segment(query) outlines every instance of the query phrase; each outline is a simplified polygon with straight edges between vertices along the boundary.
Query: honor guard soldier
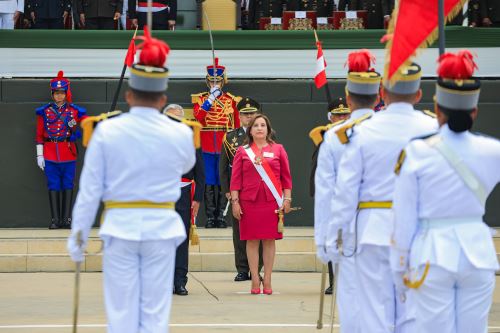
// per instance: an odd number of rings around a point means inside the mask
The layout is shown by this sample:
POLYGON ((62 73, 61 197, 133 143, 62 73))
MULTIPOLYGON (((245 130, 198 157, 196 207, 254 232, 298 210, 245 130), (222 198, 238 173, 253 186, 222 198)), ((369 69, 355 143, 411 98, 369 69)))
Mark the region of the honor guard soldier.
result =
MULTIPOLYGON (((336 245, 340 240, 337 235, 339 230, 354 232, 354 248, 352 252, 344 248, 344 255, 355 255, 356 274, 358 279, 357 298, 362 320, 358 322, 360 332, 407 332, 411 330, 414 323, 411 312, 407 311, 401 297, 396 295, 389 264, 389 254, 393 224, 391 209, 395 181, 394 166, 400 152, 412 138, 437 131, 437 123, 435 118, 414 109, 414 105, 420 100, 422 93, 420 88, 421 72, 420 66, 414 63, 398 72, 399 78, 392 85, 386 81, 382 90, 385 103, 388 105, 384 111, 376 113, 367 121, 358 126, 345 125, 336 132, 341 143, 347 143, 340 162, 334 197, 331 202, 333 208, 328 226, 326 247, 333 258, 339 256, 336 245)), ((350 81, 354 88, 367 79, 362 76, 348 81, 349 96, 354 97, 362 91, 354 91, 349 88, 350 81)), ((367 106, 374 107, 379 86, 370 91, 371 97, 367 106)))
MULTIPOLYGON (((324 134, 331 128, 344 122, 350 115, 350 111, 344 99, 340 97, 332 102, 329 106, 329 111, 327 115, 330 124, 323 126, 319 126, 313 129, 309 134, 309 135, 315 146, 315 148, 312 157, 312 165, 310 179, 310 193, 311 197, 315 197, 315 176, 318 160, 318 155, 320 147, 323 142, 324 134)), ((331 262, 328 262, 329 276, 329 287, 325 290, 325 294, 332 294, 333 288, 333 268, 331 262)), ((318 233, 320 233, 318 226, 318 233)), ((322 211, 317 213, 320 214, 322 211)))
POLYGON ((349 128, 350 132, 355 126, 359 126, 373 115, 373 108, 377 102, 380 82, 380 75, 371 69, 371 64, 375 59, 371 53, 365 50, 350 52, 347 62, 348 68, 346 91, 346 101, 351 113, 349 119, 344 120, 332 126, 324 135, 324 141, 320 148, 318 156, 318 164, 315 177, 316 190, 315 195, 315 239, 317 250, 317 255, 324 264, 330 261, 339 264, 339 268, 337 301, 342 333, 358 332, 359 324, 359 306, 357 298, 358 287, 355 259, 355 238, 352 234, 354 228, 343 230, 344 254, 343 258, 333 258, 327 251, 327 241, 329 236, 328 223, 332 219, 333 209, 338 204, 335 199, 335 187, 338 181, 340 161, 346 147, 345 142, 338 137, 337 131, 349 128))
MULTIPOLYGON (((228 200, 230 199, 230 184, 233 160, 238 148, 244 145, 247 135, 246 131, 249 124, 258 113, 261 113, 260 105, 253 99, 246 97, 238 103, 237 108, 239 112, 240 127, 228 132, 224 138, 219 165, 219 172, 220 176, 221 190, 228 200)), ((233 243, 235 255, 235 265, 237 270, 237 274, 234 279, 235 282, 250 280, 249 268, 246 250, 246 241, 240 240, 239 222, 233 218, 231 213, 228 215, 232 222, 233 236, 233 243)), ((262 266, 262 245, 260 248, 260 266, 262 266)), ((229 212, 233 211, 229 207, 229 212)))
POLYGON ((438 134, 413 140, 406 146, 396 167, 397 176, 393 207, 395 222, 391 260, 391 267, 396 285, 401 292, 409 288, 417 288, 414 293, 416 312, 416 332, 436 333, 449 332, 488 332, 488 316, 492 302, 495 283, 495 273, 499 267, 490 229, 483 221, 486 199, 500 181, 500 142, 496 139, 474 134, 470 130, 478 114, 478 102, 480 91, 480 81, 472 76, 476 65, 470 51, 461 51, 457 54, 444 53, 439 60, 435 100, 435 108, 440 128, 438 134))
POLYGON ((219 167, 219 161, 223 139, 227 132, 240 126, 238 112, 236 105, 241 99, 227 92, 223 92, 222 89, 227 82, 226 72, 225 67, 218 64, 218 58, 215 58, 214 64, 207 66, 206 82, 210 91, 192 95, 193 111, 194 117, 202 124, 201 141, 201 146, 205 169, 206 180, 205 193, 205 209, 207 220, 205 228, 226 228, 227 224, 224 217, 224 212, 226 208, 228 201, 224 193, 220 190, 219 167))
POLYGON ((129 89, 125 95, 127 103, 131 106, 130 111, 98 124, 88 146, 81 178, 79 191, 73 213, 73 222, 71 234, 68 240, 68 249, 73 261, 80 262, 84 260, 84 252, 100 201, 105 201, 100 236, 104 242, 103 259, 104 293, 108 327, 108 332, 132 333, 143 332, 168 332, 176 248, 187 236, 180 216, 174 209, 181 192, 179 184, 182 175, 190 171, 195 164, 195 150, 192 130, 186 125, 172 120, 160 113, 167 100, 165 93, 167 87, 168 69, 164 66, 169 49, 164 42, 151 37, 146 26, 144 33, 144 42, 137 47, 142 50, 138 61, 130 69, 129 89))
POLYGON ((45 172, 49 194, 51 221, 49 229, 70 228, 71 220, 72 196, 76 171, 77 149, 75 141, 81 137, 81 133, 78 129, 78 125, 86 116, 86 110, 72 103, 72 98, 69 80, 64 77, 63 71, 59 71, 57 77, 50 81, 51 94, 53 102, 36 109, 37 122, 36 133, 36 149, 38 166, 45 172))
MULTIPOLYGON (((179 199, 176 203, 176 210, 182 218, 187 235, 193 235, 191 229, 197 216, 200 204, 203 198, 204 187, 205 183, 205 177, 201 149, 196 149, 196 162, 194 168, 182 176, 181 183, 181 195, 179 199)), ((182 296, 188 295, 188 290, 186 289, 189 257, 189 243, 190 239, 187 239, 179 245, 176 252, 174 282, 174 294, 182 296)), ((174 104, 170 104, 164 110, 164 114, 174 121, 189 123, 193 123, 200 127, 199 123, 189 122, 184 120, 184 110, 180 105, 174 104)))
POLYGON ((367 21, 365 27, 367 29, 384 29, 384 22, 390 20, 391 10, 391 0, 350 0, 349 7, 350 10, 357 10, 355 11, 363 10, 367 10, 367 21))

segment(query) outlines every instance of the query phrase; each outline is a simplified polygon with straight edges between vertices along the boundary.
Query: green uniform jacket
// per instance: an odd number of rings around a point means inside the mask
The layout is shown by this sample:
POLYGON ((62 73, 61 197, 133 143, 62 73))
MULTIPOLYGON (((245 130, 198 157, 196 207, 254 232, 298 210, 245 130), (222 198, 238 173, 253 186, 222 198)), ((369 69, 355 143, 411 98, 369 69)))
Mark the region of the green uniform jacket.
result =
POLYGON ((230 190, 230 184, 233 160, 237 150, 239 147, 244 145, 244 142, 247 136, 245 130, 241 127, 228 132, 227 132, 222 145, 222 149, 219 162, 219 173, 222 193, 228 193, 230 190))

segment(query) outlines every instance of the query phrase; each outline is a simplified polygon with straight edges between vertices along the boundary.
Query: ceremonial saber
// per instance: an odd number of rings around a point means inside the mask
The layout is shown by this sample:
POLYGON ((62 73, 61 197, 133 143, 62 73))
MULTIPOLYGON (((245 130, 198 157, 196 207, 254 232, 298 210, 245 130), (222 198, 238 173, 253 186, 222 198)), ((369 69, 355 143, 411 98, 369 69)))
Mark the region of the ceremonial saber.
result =
MULTIPOLYGON (((338 287, 339 264, 337 261, 334 266, 334 282, 332 294, 331 305, 331 322, 330 333, 333 333, 336 307, 336 302, 338 287)), ((340 255, 342 255, 343 251, 342 229, 339 229, 337 235, 337 249, 340 255)))
POLYGON ((225 208, 223 212, 223 217, 226 217, 227 215, 230 203, 229 199, 228 201, 225 208))
MULTIPOLYGON (((73 326, 72 331, 73 333, 77 333, 78 318, 79 302, 80 277, 81 269, 81 262, 76 262, 75 277, 74 292, 73 313, 73 326)), ((79 231, 76 236, 78 245, 81 246, 82 244, 81 235, 81 231, 79 231)))
POLYGON ((325 292, 324 292, 326 284, 326 279, 327 265, 323 263, 322 269, 321 280, 320 295, 319 314, 317 322, 317 329, 322 329, 323 327, 323 318, 324 306, 325 292))

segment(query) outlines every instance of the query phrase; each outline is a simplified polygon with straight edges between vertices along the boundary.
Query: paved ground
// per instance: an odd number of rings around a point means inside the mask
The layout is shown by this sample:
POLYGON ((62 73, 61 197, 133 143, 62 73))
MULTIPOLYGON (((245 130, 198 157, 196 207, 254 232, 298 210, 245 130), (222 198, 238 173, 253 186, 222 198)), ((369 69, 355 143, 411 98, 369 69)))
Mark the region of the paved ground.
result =
MULTIPOLYGON (((191 295, 184 297, 174 296, 171 333, 230 332, 302 333, 315 331, 318 311, 318 297, 320 273, 275 273, 273 284, 275 292, 272 296, 248 294, 250 286, 248 282, 233 283, 233 273, 204 273, 192 273, 188 287, 191 295)), ((56 333, 71 332, 72 312, 72 299, 74 275, 67 273, 0 273, 0 333, 56 333)), ((103 308, 101 273, 86 273, 82 275, 79 333, 105 333, 105 316, 103 308)), ((500 332, 500 288, 497 288, 494 297, 494 304, 490 318, 490 332, 500 332)), ((330 317, 326 314, 324 318, 325 323, 329 323, 330 317)), ((329 300, 325 311, 329 313, 329 300)), ((324 328, 322 332, 329 332, 329 328, 324 328)))

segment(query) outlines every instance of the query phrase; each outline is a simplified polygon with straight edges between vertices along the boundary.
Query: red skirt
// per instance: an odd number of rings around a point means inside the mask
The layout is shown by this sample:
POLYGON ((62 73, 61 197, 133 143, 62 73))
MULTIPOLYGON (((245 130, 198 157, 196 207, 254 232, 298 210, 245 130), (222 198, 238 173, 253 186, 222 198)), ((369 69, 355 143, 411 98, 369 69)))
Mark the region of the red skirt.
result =
POLYGON ((278 216, 276 212, 278 206, 275 200, 271 201, 267 201, 264 188, 261 185, 255 201, 240 200, 240 203, 243 214, 241 215, 240 226, 240 240, 251 240, 274 239, 282 239, 283 237, 282 233, 278 233, 278 216))

